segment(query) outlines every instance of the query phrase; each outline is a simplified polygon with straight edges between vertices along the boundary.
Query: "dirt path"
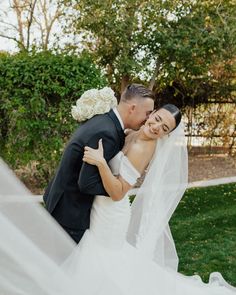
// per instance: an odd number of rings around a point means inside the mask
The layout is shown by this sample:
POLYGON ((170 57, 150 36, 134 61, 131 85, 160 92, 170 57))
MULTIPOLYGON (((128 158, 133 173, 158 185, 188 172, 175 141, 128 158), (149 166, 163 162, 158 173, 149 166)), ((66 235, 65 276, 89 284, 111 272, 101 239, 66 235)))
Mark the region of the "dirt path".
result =
POLYGON ((219 178, 225 177, 236 176, 236 157, 231 157, 227 155, 222 154, 210 155, 191 155, 190 153, 189 158, 189 182, 219 178))

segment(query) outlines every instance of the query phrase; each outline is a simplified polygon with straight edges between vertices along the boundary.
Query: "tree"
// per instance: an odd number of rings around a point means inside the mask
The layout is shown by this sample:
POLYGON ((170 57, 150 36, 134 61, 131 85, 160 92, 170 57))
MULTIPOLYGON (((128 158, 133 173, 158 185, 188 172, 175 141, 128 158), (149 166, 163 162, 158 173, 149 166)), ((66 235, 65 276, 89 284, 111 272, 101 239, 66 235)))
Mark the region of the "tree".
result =
POLYGON ((16 43, 19 50, 28 52, 32 49, 36 47, 40 49, 47 50, 49 46, 53 32, 53 28, 55 24, 59 25, 59 21, 63 14, 63 10, 57 2, 50 0, 9 0, 8 4, 7 2, 3 0, 1 5, 5 4, 5 8, 0 15, 0 23, 1 25, 0 36, 7 39, 12 40, 16 43), (11 19, 13 22, 6 21, 6 19, 11 19))
MULTIPOLYGON (((153 75, 153 80, 159 81, 155 88, 165 87, 178 80, 188 92, 188 96, 194 97, 198 97, 197 103, 202 102, 200 96, 204 97, 204 95, 199 95, 205 89, 212 94, 216 89, 216 83, 222 93, 226 98, 231 92, 233 87, 226 87, 221 78, 226 75, 232 79, 235 77, 234 60, 236 53, 236 31, 234 21, 236 14, 234 7, 234 1, 216 1, 197 1, 175 6, 172 11, 167 11, 173 16, 168 18, 168 14, 162 9, 164 15, 160 23, 152 23, 153 15, 149 15, 149 19, 144 22, 145 31, 149 32, 145 37, 141 36, 143 45, 147 47, 149 52, 149 60, 153 60, 156 67, 156 75, 153 75), (222 70, 220 77, 217 68, 222 70)), ((168 1, 164 2, 168 5, 168 1)))
POLYGON ((141 10, 146 1, 136 1, 132 0, 128 1, 121 0, 109 1, 111 0, 99 1, 79 1, 67 0, 63 2, 67 7, 71 7, 72 11, 70 15, 68 15, 67 31, 72 29, 75 35, 82 35, 84 47, 91 52, 96 60, 106 71, 110 85, 116 86, 120 81, 121 85, 121 89, 123 89, 129 81, 130 81, 137 71, 140 71, 139 64, 136 57, 137 52, 136 33, 139 29, 140 13, 141 10))
POLYGON ((74 34, 83 36, 83 44, 93 55, 96 61, 105 69, 111 85, 121 85, 121 89, 132 79, 137 79, 149 80, 149 88, 161 89, 177 80, 184 84, 187 89, 194 83, 195 95, 202 91, 202 85, 215 79, 213 67, 223 60, 228 72, 229 68, 229 62, 235 54, 235 30, 234 21, 235 17, 234 0, 220 1, 221 0, 203 1, 161 0, 137 1, 118 0, 114 1, 107 0, 101 1, 84 1, 64 0, 65 6, 71 8, 71 14, 68 14, 67 31, 72 30, 74 34))

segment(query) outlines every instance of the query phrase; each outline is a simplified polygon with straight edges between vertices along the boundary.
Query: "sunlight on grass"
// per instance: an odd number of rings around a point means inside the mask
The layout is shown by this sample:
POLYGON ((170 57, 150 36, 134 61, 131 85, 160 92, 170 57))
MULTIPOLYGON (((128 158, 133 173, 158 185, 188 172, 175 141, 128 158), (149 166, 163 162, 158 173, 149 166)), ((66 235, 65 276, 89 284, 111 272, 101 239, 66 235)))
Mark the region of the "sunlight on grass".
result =
POLYGON ((187 190, 183 198, 175 212, 171 220, 170 224, 173 236, 175 241, 178 254, 180 260, 179 271, 188 275, 199 274, 206 283, 211 272, 217 271, 221 272, 224 278, 231 284, 236 286, 236 277, 235 273, 236 265, 236 183, 230 184, 204 188, 195 188, 187 190))

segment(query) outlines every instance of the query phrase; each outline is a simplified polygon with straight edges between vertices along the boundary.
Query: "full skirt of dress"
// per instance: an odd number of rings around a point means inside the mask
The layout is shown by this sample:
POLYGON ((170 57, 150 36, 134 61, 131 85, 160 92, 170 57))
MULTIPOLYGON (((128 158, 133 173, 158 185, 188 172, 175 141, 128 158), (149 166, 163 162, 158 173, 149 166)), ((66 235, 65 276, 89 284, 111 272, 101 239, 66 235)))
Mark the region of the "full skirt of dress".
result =
POLYGON ((187 277, 173 270, 165 268, 150 260, 140 251, 127 242, 125 237, 127 225, 129 221, 130 208, 128 198, 118 202, 114 202, 109 198, 101 196, 97 196, 94 202, 91 214, 91 227, 86 232, 78 246, 62 266, 62 269, 76 282, 78 294, 89 295, 144 295, 229 295, 236 294, 236 289, 227 284, 223 279, 219 273, 213 273, 211 282, 207 284, 202 282, 199 276, 187 277))

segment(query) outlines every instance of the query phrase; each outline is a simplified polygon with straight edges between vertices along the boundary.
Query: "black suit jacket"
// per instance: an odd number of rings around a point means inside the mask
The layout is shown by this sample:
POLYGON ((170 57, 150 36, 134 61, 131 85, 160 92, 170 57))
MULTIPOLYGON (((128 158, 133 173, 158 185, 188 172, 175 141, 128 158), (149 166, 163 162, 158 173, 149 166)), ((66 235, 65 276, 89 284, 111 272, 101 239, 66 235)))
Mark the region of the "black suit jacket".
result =
POLYGON ((87 121, 76 130, 68 144, 63 154, 62 158, 55 176, 47 188, 44 195, 44 200, 47 209, 61 225, 73 229, 84 230, 89 228, 90 220, 90 212, 93 200, 95 195, 107 195, 102 183, 97 167, 92 165, 87 164, 82 161, 85 146, 87 145, 97 149, 99 139, 103 138, 104 156, 107 162, 116 155, 123 147, 125 136, 119 121, 112 109, 110 112, 102 115, 98 115, 87 121))

